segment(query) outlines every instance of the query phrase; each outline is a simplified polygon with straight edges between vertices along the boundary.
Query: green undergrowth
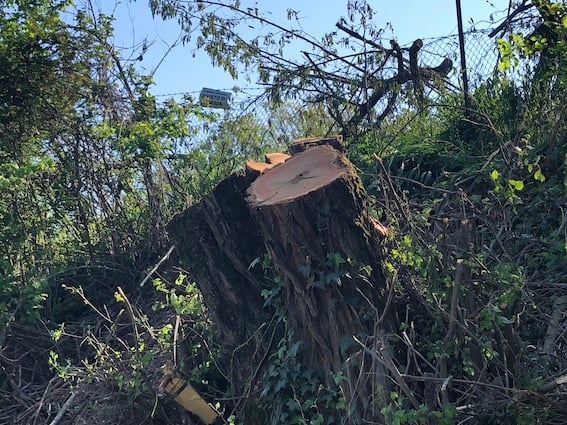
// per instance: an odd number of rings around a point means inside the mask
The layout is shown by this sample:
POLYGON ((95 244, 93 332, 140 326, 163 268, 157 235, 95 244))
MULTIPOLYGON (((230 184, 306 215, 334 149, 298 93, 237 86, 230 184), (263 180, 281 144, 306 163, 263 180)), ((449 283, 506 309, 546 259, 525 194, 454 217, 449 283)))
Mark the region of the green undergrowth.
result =
MULTIPOLYGON (((364 406, 368 423, 403 424, 566 424, 563 384, 553 385, 567 371, 564 308, 567 274, 567 148, 565 42, 566 22, 562 3, 534 1, 553 37, 512 35, 498 41, 503 59, 499 71, 471 91, 468 110, 461 93, 445 92, 416 106, 409 95, 378 128, 360 128, 346 141, 347 154, 360 175, 371 200, 370 215, 388 228, 383 267, 389 292, 391 327, 362 335, 343 335, 344 353, 374 362, 372 372, 348 375, 347 364, 327 376, 302 361, 304 345, 293 336, 280 301, 282 277, 270 268, 270 258, 258 258, 272 284, 261 293, 274 320, 273 339, 259 343, 253 377, 240 394, 231 383, 233 352, 227 353, 190 270, 179 270, 174 259, 159 261, 169 246, 163 229, 174 214, 198 202, 217 184, 251 157, 258 159, 294 135, 337 127, 325 114, 324 102, 301 113, 289 105, 281 105, 276 127, 261 125, 252 112, 233 117, 207 112, 189 97, 160 103, 150 94, 151 78, 118 66, 107 41, 112 36, 111 19, 79 13, 72 29, 59 18, 67 3, 9 2, 0 15, 0 48, 6 58, 0 92, 2 143, 0 171, 0 239, 0 423, 55 423, 56 410, 75 423, 198 423, 163 390, 166 368, 184 376, 220 413, 219 424, 352 424, 356 406, 364 406), (361 401, 345 395, 362 387, 357 379, 377 382, 361 401), (93 69, 110 70, 105 78, 95 79, 93 69), (510 69, 525 58, 526 70, 510 69), (357 348, 356 341, 370 342, 357 348)), ((329 252, 312 271, 307 263, 297 275, 318 273, 309 289, 320 292, 353 278, 368 279, 371 267, 329 252)), ((369 306, 353 305, 357 312, 369 306)))

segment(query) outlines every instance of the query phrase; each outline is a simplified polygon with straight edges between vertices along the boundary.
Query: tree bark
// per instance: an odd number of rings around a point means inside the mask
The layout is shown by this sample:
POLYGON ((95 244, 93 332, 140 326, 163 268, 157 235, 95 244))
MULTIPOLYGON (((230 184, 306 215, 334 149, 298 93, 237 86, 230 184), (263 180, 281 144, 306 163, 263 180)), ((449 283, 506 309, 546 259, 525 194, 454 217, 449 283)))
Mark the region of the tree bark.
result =
POLYGON ((282 282, 282 299, 286 314, 297 339, 304 344, 303 352, 307 366, 321 368, 325 374, 338 371, 346 358, 353 334, 371 334, 373 330, 362 316, 368 313, 369 303, 380 309, 384 308, 386 286, 380 263, 382 250, 381 243, 385 236, 385 230, 369 216, 366 195, 361 182, 351 164, 336 150, 327 146, 316 146, 294 156, 283 165, 261 176, 249 187, 247 200, 260 231, 261 237, 282 282), (361 267, 370 267, 369 276, 361 276, 361 267))
POLYGON ((265 253, 265 248, 245 201, 245 190, 249 182, 245 173, 240 171, 230 176, 222 182, 200 203, 188 209, 174 218, 168 226, 168 232, 176 247, 176 254, 181 265, 198 285, 208 310, 216 325, 225 349, 232 354, 229 373, 237 391, 242 391, 242 387, 237 383, 249 381, 253 372, 251 362, 255 353, 261 358, 269 347, 264 347, 265 332, 271 331, 265 325, 270 322, 271 312, 264 308, 264 300, 261 294, 266 283, 261 269, 248 267, 254 260, 265 253))
MULTIPOLYGON (((332 374, 346 369, 347 360, 357 358, 362 363, 351 369, 359 376, 369 374, 361 360, 361 351, 354 338, 368 342, 375 335, 377 325, 383 331, 394 326, 388 310, 388 290, 381 264, 383 245, 387 230, 370 216, 367 195, 353 166, 339 150, 327 145, 315 145, 268 169, 237 172, 221 183, 199 204, 192 207, 174 219, 169 227, 169 232, 177 246, 178 253, 201 290, 206 304, 218 327, 227 349, 241 347, 255 338, 263 323, 268 323, 273 310, 266 305, 261 290, 275 291, 279 294, 278 307, 284 314, 290 335, 300 344, 303 364, 320 371, 327 381, 332 374), (250 269, 249 264, 267 253, 276 279, 263 277, 262 270, 250 269)), ((351 396, 354 390, 367 397, 375 388, 362 391, 351 384, 351 396)))

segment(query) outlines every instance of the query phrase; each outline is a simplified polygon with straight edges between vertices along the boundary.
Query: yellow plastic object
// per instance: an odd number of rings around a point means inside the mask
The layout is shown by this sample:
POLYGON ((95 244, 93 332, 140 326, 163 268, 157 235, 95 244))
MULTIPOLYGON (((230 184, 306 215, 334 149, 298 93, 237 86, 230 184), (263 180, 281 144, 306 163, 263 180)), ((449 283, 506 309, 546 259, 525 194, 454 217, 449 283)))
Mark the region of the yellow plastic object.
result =
POLYGON ((171 377, 171 374, 166 381, 164 388, 169 395, 173 396, 175 401, 187 410, 199 417, 204 423, 208 425, 212 424, 219 415, 217 411, 205 401, 193 387, 183 379, 178 377, 171 377))

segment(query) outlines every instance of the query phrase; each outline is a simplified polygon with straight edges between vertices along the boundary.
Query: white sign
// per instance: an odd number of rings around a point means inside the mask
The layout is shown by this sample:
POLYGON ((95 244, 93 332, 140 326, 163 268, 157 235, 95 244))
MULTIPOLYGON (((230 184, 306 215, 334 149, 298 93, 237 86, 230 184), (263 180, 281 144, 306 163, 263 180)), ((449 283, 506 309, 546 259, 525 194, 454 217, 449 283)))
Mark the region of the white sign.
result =
POLYGON ((207 88, 203 88, 200 93, 199 99, 201 106, 214 108, 227 109, 230 107, 229 102, 231 98, 231 93, 229 92, 207 88))

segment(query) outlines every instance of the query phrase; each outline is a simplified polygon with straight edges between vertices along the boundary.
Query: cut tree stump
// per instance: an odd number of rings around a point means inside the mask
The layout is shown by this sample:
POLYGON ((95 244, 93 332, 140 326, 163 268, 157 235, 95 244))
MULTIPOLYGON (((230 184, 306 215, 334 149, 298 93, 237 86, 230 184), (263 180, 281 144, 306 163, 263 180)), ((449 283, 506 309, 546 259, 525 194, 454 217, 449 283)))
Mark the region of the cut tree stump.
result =
MULTIPOLYGON (((290 157, 272 156, 266 158, 278 163, 270 168, 247 164, 247 170, 235 173, 219 184, 203 201, 176 217, 169 226, 169 233, 177 247, 177 254, 201 290, 205 302, 217 325, 227 350, 236 350, 238 366, 255 361, 251 356, 264 343, 262 358, 270 349, 266 336, 259 331, 268 324, 275 311, 265 304, 262 291, 279 291, 279 302, 295 340, 300 343, 302 359, 307 366, 320 370, 325 379, 330 379, 331 374, 345 369, 346 361, 358 357, 352 354, 359 349, 354 339, 369 341, 378 328, 387 331, 395 326, 389 312, 388 290, 381 264, 386 229, 371 217, 366 193, 354 168, 341 151, 332 146, 342 146, 338 138, 331 138, 329 144, 319 140, 300 141, 294 144, 296 154, 290 157), (260 267, 248 267, 266 254, 270 257, 273 272, 278 276, 278 283, 274 282, 273 276, 264 276, 260 267)), ((359 355, 360 364, 354 368, 352 380, 371 374, 359 355)), ((249 372, 234 378, 245 380, 259 367, 256 363, 243 368, 249 372)), ((376 388, 362 389, 352 385, 360 395, 368 397, 376 388)), ((385 392, 388 383, 381 382, 385 392)))
POLYGON ((245 191, 249 182, 244 171, 238 171, 223 181, 198 204, 186 210, 174 218, 168 226, 168 232, 176 247, 176 254, 181 264, 197 284, 203 296, 204 301, 218 328, 222 339, 227 347, 236 347, 248 340, 269 317, 268 312, 263 309, 264 301, 260 293, 265 286, 263 272, 249 267, 254 260, 265 253, 264 245, 245 199, 245 191))
POLYGON ((381 271, 381 242, 386 236, 385 229, 369 216, 365 191, 353 167, 340 152, 329 146, 315 146, 295 155, 284 164, 258 177, 247 190, 247 201, 261 232, 261 237, 277 271, 283 278, 282 290, 283 302, 297 339, 303 343, 306 363, 313 367, 322 367, 325 373, 339 370, 346 357, 344 348, 350 343, 345 338, 369 331, 361 314, 368 314, 368 308, 361 308, 370 301, 375 306, 384 306, 385 280, 381 271), (359 278, 360 268, 367 266, 372 269, 371 279, 359 278), (332 261, 347 261, 352 263, 337 264, 332 261))
POLYGON ((246 172, 255 177, 255 176, 259 175, 279 164, 284 162, 291 157, 289 155, 281 153, 271 153, 265 155, 265 161, 264 163, 249 159, 246 163, 246 172))

